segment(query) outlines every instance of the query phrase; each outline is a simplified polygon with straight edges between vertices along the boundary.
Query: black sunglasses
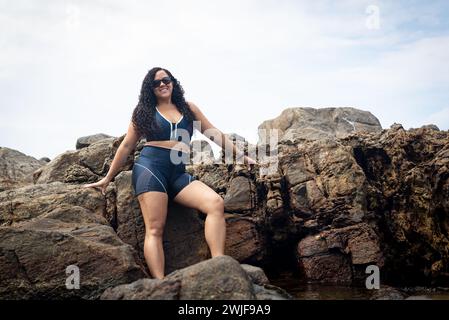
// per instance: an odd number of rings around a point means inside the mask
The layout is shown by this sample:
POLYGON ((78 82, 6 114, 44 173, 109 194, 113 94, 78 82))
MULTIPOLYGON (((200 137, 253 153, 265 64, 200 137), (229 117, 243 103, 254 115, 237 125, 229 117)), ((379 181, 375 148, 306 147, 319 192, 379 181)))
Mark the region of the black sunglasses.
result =
POLYGON ((161 82, 165 84, 166 85, 168 85, 172 80, 169 76, 165 77, 159 80, 153 80, 152 83, 152 87, 155 88, 159 87, 161 83, 161 82))

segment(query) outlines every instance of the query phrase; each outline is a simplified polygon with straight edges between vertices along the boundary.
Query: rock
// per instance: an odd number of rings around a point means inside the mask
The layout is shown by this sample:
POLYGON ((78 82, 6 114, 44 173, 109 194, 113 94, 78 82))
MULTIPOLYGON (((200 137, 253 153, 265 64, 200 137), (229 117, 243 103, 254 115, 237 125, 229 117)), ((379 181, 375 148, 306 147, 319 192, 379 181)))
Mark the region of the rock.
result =
POLYGON ((171 273, 162 280, 152 279, 142 279, 130 284, 120 286, 106 290, 101 297, 101 299, 149 299, 212 300, 249 300, 259 299, 264 300, 287 299, 291 299, 291 296, 281 289, 277 287, 266 284, 263 286, 252 283, 247 274, 240 264, 234 259, 228 256, 220 256, 198 263, 186 268, 171 273))
POLYGON ((177 280, 142 279, 140 279, 130 284, 126 284, 107 289, 101 296, 101 300, 177 300, 180 289, 181 281, 177 280))
MULTIPOLYGON (((340 138, 344 137, 351 133, 364 131, 371 132, 381 131, 382 128, 378 119, 369 112, 360 110, 353 108, 321 108, 317 109, 311 108, 288 108, 283 111, 280 116, 274 119, 265 121, 257 128, 260 130, 270 130, 274 129, 278 130, 279 136, 279 141, 283 141, 289 143, 297 143, 299 139, 314 140, 340 138)), ((267 143, 267 135, 263 135, 263 131, 259 131, 259 144, 267 143)))
MULTIPOLYGON (((233 155, 230 150, 226 151, 223 149, 220 150, 220 155, 218 159, 221 159, 221 164, 230 164, 235 163, 235 159, 239 156, 247 155, 251 157, 256 158, 257 152, 257 147, 254 145, 249 143, 244 137, 239 135, 235 133, 228 133, 224 135, 228 137, 228 139, 232 141, 237 148, 239 154, 233 155)), ((239 159, 238 163, 243 164, 243 159, 239 159)))
POLYGON ((265 175, 263 179, 260 179, 259 183, 263 185, 267 189, 266 204, 266 213, 268 217, 273 217, 283 216, 284 211, 283 188, 283 180, 280 174, 276 172, 273 174, 265 175))
POLYGON ((441 130, 434 124, 427 124, 429 125, 425 125, 421 126, 421 129, 428 129, 437 131, 441 130))
POLYGON ((6 226, 40 216, 58 209, 78 207, 84 208, 102 217, 105 210, 105 203, 104 198, 101 193, 90 189, 83 188, 78 185, 72 185, 59 182, 53 182, 53 183, 37 185, 31 185, 11 190, 0 192, 0 226, 6 226))
POLYGON ((47 163, 51 161, 50 158, 46 157, 43 157, 38 160, 41 161, 42 161, 47 163))
POLYGON ((226 222, 227 226, 226 235, 226 244, 225 253, 240 262, 251 263, 260 263, 266 256, 266 244, 264 236, 258 229, 254 220, 248 217, 242 217, 235 215, 226 215, 226 222))
POLYGON ((115 138, 111 136, 101 133, 97 134, 82 137, 78 138, 76 144, 76 149, 78 150, 87 147, 96 142, 106 139, 115 138))
POLYGON ((261 268, 247 264, 241 264, 241 266, 245 271, 253 283, 258 285, 261 286, 269 284, 269 281, 265 273, 261 268))
POLYGON ((373 289, 372 292, 371 300, 402 300, 406 299, 407 296, 405 292, 403 292, 399 289, 392 287, 383 285, 378 289, 373 289))
POLYGON ((321 232, 319 235, 309 236, 300 241, 298 245, 298 253, 299 265, 307 280, 318 282, 322 282, 352 284, 354 279, 355 267, 358 265, 364 266, 370 264, 374 264, 381 268, 384 262, 379 243, 379 238, 372 228, 366 224, 362 224, 321 232))
POLYGON ((245 271, 241 268, 239 263, 234 259, 228 256, 222 256, 213 258, 174 272, 168 275, 168 279, 181 280, 181 287, 179 299, 185 299, 214 300, 218 299, 223 300, 240 300, 255 299, 254 291, 251 283, 245 271))
POLYGON ((251 180, 245 177, 241 176, 237 176, 230 181, 230 186, 224 198, 225 211, 232 212, 240 212, 249 210, 254 209, 255 205, 256 197, 256 192, 255 187, 251 180))
POLYGON ((186 166, 186 170, 193 175, 194 175, 201 181, 216 191, 216 192, 224 197, 224 195, 228 186, 228 183, 231 177, 229 172, 225 165, 213 164, 201 164, 203 165, 186 166))
POLYGON ((280 169, 284 173, 290 201, 290 209, 296 212, 301 212, 301 217, 307 220, 311 219, 319 221, 322 226, 331 225, 338 227, 354 224, 362 222, 366 209, 366 177, 362 169, 354 158, 351 148, 332 141, 314 141, 299 145, 295 150, 281 150, 279 162, 280 169))
POLYGON ((4 147, 0 147, 0 192, 6 190, 21 187, 33 183, 33 177, 32 173, 36 170, 44 166, 46 162, 24 154, 16 150, 4 147))
MULTIPOLYGON (((36 170, 33 174, 34 183, 38 184, 58 181, 66 183, 82 183, 95 182, 107 174, 111 163, 120 144, 124 137, 117 138, 109 138, 98 141, 86 147, 76 151, 70 150, 59 155, 40 169, 36 170)), ((122 169, 125 170, 130 170, 135 156, 131 153, 122 169)))
POLYGON ((135 263, 136 254, 132 247, 122 242, 103 216, 104 202, 97 198, 94 191, 58 182, 47 185, 30 186, 0 193, 0 204, 2 208, 10 208, 6 216, 2 213, 2 227, 0 227, 0 279, 1 283, 0 294, 1 299, 59 299, 73 297, 89 299, 96 299, 106 288, 139 279, 145 275, 141 268, 135 263), (66 286, 66 280, 69 276, 66 272, 66 268, 73 265, 78 266, 80 274, 80 290, 69 290, 66 286))
POLYGON ((449 220, 447 216, 449 205, 447 194, 449 194, 449 157, 448 132, 424 129, 405 130, 399 125, 395 124, 390 130, 386 130, 379 135, 368 135, 357 138, 349 138, 344 143, 352 145, 355 158, 367 178, 366 196, 367 202, 367 211, 373 212, 379 224, 379 233, 384 242, 385 271, 390 279, 395 279, 397 283, 406 284, 412 279, 417 283, 427 281, 443 284, 449 283, 449 276, 446 271, 449 266, 449 256, 446 249, 449 245, 449 220))
POLYGON ((258 300, 292 300, 293 298, 290 294, 281 288, 267 284, 262 286, 257 284, 253 285, 257 301, 258 300))
POLYGON ((192 154, 191 159, 193 165, 202 164, 212 164, 216 161, 215 160, 214 154, 211 146, 207 141, 203 140, 195 140, 191 142, 191 150, 192 154))
MULTIPOLYGON (((280 116, 261 125, 265 129, 278 128, 281 133, 278 145, 267 147, 271 154, 258 159, 263 166, 248 167, 234 163, 223 164, 207 162, 187 166, 187 171, 225 198, 227 230, 226 253, 242 263, 265 265, 270 261, 276 264, 284 264, 296 255, 306 281, 357 283, 365 276, 365 268, 369 263, 378 265, 384 278, 396 281, 393 285, 413 285, 407 281, 443 286, 449 282, 449 235, 448 204, 449 184, 449 132, 437 130, 432 124, 407 131, 398 122, 383 131, 376 118, 369 113, 351 108, 297 108, 285 110, 280 116)), ((137 200, 133 195, 130 178, 133 160, 145 141, 141 140, 103 196, 98 190, 82 190, 77 184, 97 181, 105 175, 123 137, 106 138, 75 151, 69 151, 44 164, 32 173, 35 185, 16 184, 0 193, 0 224, 16 237, 19 226, 33 219, 45 221, 52 219, 59 223, 45 223, 46 228, 53 228, 57 238, 67 233, 65 223, 82 228, 87 224, 104 227, 112 226, 122 240, 136 249, 135 264, 145 265, 143 256, 144 225, 137 200), (93 212, 90 221, 86 217, 87 212, 93 212)), ((164 238, 167 272, 205 261, 210 256, 204 240, 204 214, 170 205, 164 238)), ((247 150, 257 147, 260 152, 269 140, 260 138, 258 146, 251 146, 241 137, 230 134, 239 146, 247 150)), ((136 287, 149 292, 160 285, 141 283, 136 287)), ((5 270, 13 270, 14 261, 4 257, 5 270)), ((253 284, 253 295, 259 298, 258 287, 253 284)), ((124 272, 119 264, 117 273, 124 272)), ((84 296, 96 296, 91 291, 84 296)))

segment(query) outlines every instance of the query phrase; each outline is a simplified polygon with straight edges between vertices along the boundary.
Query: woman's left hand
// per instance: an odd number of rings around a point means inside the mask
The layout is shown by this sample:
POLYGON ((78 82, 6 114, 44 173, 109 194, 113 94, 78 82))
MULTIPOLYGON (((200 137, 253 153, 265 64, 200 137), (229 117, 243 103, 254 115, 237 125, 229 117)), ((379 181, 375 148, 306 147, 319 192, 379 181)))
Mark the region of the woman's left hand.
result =
POLYGON ((245 156, 244 159, 244 163, 248 165, 249 168, 250 166, 251 165, 256 165, 258 164, 257 161, 256 161, 253 159, 247 156, 245 156))

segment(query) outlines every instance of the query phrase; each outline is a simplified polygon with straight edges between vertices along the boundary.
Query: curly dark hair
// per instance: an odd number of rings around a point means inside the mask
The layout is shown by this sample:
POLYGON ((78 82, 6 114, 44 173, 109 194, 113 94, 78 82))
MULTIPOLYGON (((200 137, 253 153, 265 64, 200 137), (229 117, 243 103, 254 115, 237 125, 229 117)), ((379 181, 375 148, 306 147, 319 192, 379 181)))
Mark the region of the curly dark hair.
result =
POLYGON ((143 81, 139 97, 139 101, 132 114, 132 122, 136 128, 140 136, 146 137, 149 142, 152 138, 153 134, 158 128, 155 118, 157 99, 153 91, 152 82, 154 79, 157 72, 161 70, 165 71, 172 80, 173 88, 171 100, 177 108, 187 119, 189 123, 193 126, 194 115, 191 110, 184 97, 184 90, 178 80, 166 69, 159 67, 155 67, 149 70, 143 81))

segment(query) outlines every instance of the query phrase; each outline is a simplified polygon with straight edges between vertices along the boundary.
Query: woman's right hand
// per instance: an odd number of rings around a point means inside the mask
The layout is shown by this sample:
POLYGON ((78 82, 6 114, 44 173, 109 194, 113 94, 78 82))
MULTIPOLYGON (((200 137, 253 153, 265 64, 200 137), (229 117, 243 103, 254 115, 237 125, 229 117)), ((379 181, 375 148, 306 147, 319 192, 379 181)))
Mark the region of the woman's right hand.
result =
POLYGON ((83 185, 84 188, 92 187, 96 188, 100 188, 101 191, 104 196, 106 192, 106 189, 111 180, 109 178, 105 177, 103 178, 97 182, 83 185))

